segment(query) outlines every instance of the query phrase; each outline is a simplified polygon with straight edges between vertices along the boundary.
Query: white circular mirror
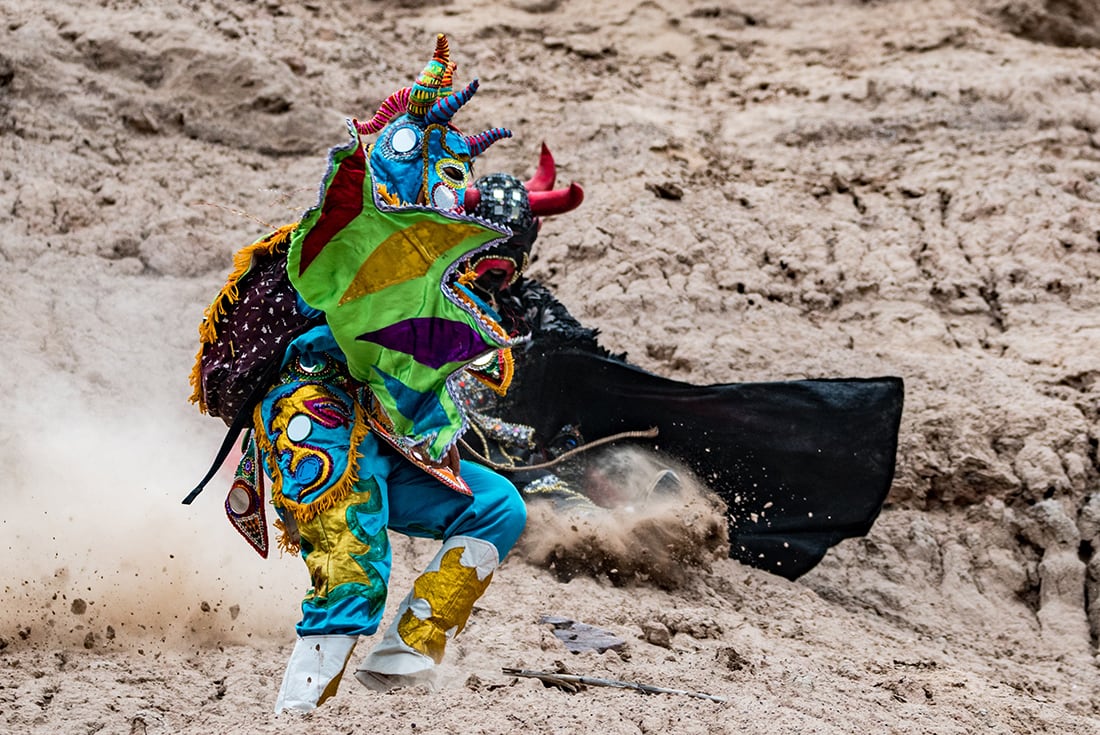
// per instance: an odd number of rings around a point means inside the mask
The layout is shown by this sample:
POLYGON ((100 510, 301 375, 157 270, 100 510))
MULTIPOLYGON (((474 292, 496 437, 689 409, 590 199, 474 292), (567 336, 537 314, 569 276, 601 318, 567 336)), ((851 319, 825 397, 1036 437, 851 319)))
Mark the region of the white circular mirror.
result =
POLYGON ((249 493, 242 487, 238 485, 234 485, 231 489, 228 495, 228 502, 230 510, 237 515, 241 515, 247 512, 251 505, 249 493))
POLYGON ((292 417, 288 423, 286 433, 288 439, 294 442, 302 441, 310 435, 312 428, 312 423, 308 416, 304 414, 297 414, 292 417))
POLYGON ((449 210, 454 209, 457 203, 457 197, 455 191, 443 186, 437 186, 432 195, 432 203, 434 207, 443 210, 449 210))
POLYGON ((417 145, 418 141, 418 137, 413 129, 408 127, 403 127, 395 131, 391 139, 391 146, 396 153, 402 154, 411 152, 417 145))

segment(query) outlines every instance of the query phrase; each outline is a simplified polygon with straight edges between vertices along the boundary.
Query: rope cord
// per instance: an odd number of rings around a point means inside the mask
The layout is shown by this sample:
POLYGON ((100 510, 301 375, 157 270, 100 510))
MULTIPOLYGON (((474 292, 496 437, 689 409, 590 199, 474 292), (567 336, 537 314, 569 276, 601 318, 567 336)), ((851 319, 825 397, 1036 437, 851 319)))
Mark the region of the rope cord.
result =
POLYGON ((652 438, 658 435, 657 426, 644 430, 628 431, 615 434, 578 446, 549 461, 542 463, 518 466, 506 465, 495 462, 483 456, 472 448, 463 438, 459 440, 463 447, 479 462, 495 470, 505 472, 516 472, 550 468, 577 454, 620 440, 632 438, 652 438))

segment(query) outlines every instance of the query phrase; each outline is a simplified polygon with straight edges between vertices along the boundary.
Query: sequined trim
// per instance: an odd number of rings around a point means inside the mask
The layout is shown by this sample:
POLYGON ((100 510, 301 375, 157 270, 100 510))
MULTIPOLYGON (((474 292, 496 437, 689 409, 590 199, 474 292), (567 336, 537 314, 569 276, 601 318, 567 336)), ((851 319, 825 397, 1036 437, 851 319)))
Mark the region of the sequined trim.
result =
POLYGON ((263 480, 263 472, 259 466, 259 454, 255 440, 254 432, 249 431, 242 454, 235 473, 234 480, 224 502, 224 507, 228 518, 232 525, 263 558, 268 558, 268 536, 266 520, 263 480))

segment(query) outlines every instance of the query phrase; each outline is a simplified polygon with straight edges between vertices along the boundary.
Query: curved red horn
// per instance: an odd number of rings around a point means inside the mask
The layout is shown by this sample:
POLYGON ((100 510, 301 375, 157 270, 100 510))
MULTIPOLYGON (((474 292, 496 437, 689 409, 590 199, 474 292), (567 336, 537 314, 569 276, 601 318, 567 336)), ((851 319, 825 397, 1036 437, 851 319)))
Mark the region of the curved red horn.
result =
POLYGON ((464 198, 464 209, 466 213, 473 213, 480 201, 481 193, 478 189, 473 186, 466 187, 464 198))
POLYGON ((532 178, 524 184, 528 192, 545 191, 552 189, 556 178, 556 166, 552 155, 544 141, 541 148, 540 158, 537 170, 532 178))
POLYGON ((372 119, 364 123, 357 120, 354 123, 360 134, 372 134, 378 132, 393 119, 407 111, 412 87, 405 87, 393 93, 383 101, 372 119))
POLYGON ((534 216, 550 216, 564 213, 573 210, 583 202, 583 189, 575 182, 570 184, 569 188, 549 191, 533 191, 529 192, 530 207, 534 216))

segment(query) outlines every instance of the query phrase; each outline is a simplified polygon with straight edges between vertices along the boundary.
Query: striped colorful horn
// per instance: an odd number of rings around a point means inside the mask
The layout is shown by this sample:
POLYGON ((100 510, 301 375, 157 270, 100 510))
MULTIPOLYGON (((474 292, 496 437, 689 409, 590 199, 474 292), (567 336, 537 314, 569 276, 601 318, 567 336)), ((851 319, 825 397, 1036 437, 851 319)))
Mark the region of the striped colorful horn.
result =
POLYGON ((512 137, 512 132, 505 128, 492 128, 476 135, 466 137, 466 141, 469 146, 471 156, 476 157, 482 153, 495 142, 502 139, 512 137))
POLYGON ((424 68, 411 91, 408 106, 408 114, 415 119, 422 119, 439 97, 439 90, 442 85, 445 74, 450 65, 449 50, 449 42, 444 34, 438 34, 436 47, 433 57, 424 68))
POLYGON ((533 215, 537 217, 561 214, 575 209, 582 203, 584 196, 582 188, 574 182, 570 184, 569 189, 564 189, 545 191, 529 191, 529 198, 530 207, 533 215))
POLYGON ((437 61, 443 65, 445 70, 450 64, 450 55, 449 40, 445 34, 439 32, 436 39, 436 48, 433 57, 433 61, 437 61))
POLYGON ((429 124, 447 124, 458 110, 471 99, 478 89, 479 83, 476 78, 460 91, 437 100, 425 116, 425 122, 429 124))
POLYGON ((375 115, 368 121, 364 123, 357 120, 352 121, 360 134, 373 134, 378 132, 394 118, 407 111, 411 88, 405 87, 392 94, 383 101, 375 115))
POLYGON ((449 61, 444 71, 439 92, 441 98, 451 94, 453 90, 453 85, 454 73, 457 68, 457 62, 449 61))
POLYGON ((543 191, 549 190, 553 187, 556 177, 556 166, 552 155, 544 141, 542 144, 538 167, 533 177, 528 181, 523 184, 528 192, 543 191))

